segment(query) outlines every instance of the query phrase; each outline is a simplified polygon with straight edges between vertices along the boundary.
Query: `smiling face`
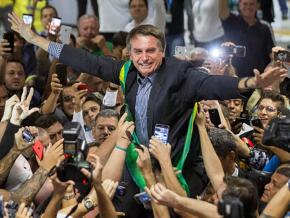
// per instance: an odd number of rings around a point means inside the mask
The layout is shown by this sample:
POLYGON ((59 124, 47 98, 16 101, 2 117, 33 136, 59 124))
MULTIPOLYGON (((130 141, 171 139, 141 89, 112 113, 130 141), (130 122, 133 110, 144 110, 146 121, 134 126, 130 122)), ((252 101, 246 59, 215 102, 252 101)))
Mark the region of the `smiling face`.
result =
POLYGON ((131 39, 130 42, 131 49, 130 50, 130 58, 140 74, 144 77, 146 77, 150 75, 159 68, 162 62, 163 56, 164 58, 164 53, 161 47, 160 41, 156 38, 153 36, 137 35, 131 39))
POLYGON ((93 38, 97 35, 99 34, 99 24, 95 18, 91 17, 89 18, 85 18, 80 20, 79 27, 79 34, 80 36, 85 38, 85 39, 89 40, 93 38))
POLYGON ((258 8, 258 4, 257 0, 240 0, 239 7, 241 16, 247 18, 254 18, 256 14, 256 12, 258 8))
POLYGON ((260 119, 261 119, 264 129, 272 119, 278 116, 278 103, 268 98, 265 98, 261 100, 258 107, 257 114, 259 118, 260 119))

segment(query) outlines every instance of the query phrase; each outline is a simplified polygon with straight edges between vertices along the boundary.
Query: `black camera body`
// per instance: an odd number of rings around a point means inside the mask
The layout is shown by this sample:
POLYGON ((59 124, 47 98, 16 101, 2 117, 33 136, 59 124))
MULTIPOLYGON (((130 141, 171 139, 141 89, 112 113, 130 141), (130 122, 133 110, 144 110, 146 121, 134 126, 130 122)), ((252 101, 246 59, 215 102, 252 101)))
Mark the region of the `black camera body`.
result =
POLYGON ((271 120, 269 124, 265 130, 263 138, 263 144, 271 146, 275 146, 284 150, 288 152, 290 152, 290 118, 286 117, 282 118, 275 118, 271 120))
POLYGON ((244 210, 243 203, 237 198, 228 196, 219 201, 218 206, 218 213, 224 217, 225 218, 244 218, 244 210))
POLYGON ((223 51, 223 53, 227 55, 231 55, 235 57, 245 57, 246 55, 246 48, 245 46, 237 45, 235 46, 224 46, 222 47, 223 51))
POLYGON ((87 145, 85 141, 80 139, 79 137, 81 133, 81 125, 77 122, 68 122, 64 127, 63 133, 64 141, 63 145, 64 147, 64 154, 66 155, 66 159, 57 167, 57 175, 60 181, 66 181, 71 180, 75 182, 75 186, 79 191, 82 197, 88 194, 91 188, 91 178, 87 178, 81 171, 82 168, 87 169, 85 170, 91 171, 91 165, 86 160, 87 154, 88 148, 87 150, 87 145))

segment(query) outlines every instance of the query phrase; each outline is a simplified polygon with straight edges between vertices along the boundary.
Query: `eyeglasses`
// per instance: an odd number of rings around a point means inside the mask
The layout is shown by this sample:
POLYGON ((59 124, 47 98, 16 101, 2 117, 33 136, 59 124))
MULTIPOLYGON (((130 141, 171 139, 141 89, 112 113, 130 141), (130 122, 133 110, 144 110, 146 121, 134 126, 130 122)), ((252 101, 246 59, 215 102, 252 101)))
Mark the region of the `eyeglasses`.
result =
POLYGON ((65 102, 69 102, 74 101, 72 100, 76 97, 72 96, 63 96, 63 101, 65 102))
POLYGON ((264 110, 265 108, 267 112, 272 113, 276 112, 278 110, 272 107, 268 106, 259 105, 257 109, 260 111, 264 110))

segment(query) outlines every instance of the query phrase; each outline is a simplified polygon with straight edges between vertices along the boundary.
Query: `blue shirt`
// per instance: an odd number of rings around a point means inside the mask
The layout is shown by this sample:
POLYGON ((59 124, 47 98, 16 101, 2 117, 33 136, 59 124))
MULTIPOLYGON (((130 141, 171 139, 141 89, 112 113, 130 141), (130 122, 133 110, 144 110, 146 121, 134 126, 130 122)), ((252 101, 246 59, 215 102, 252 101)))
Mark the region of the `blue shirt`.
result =
POLYGON ((146 145, 148 145, 149 141, 147 126, 147 110, 149 98, 151 91, 153 82, 156 75, 156 73, 154 73, 149 76, 144 78, 142 78, 138 73, 137 76, 138 90, 137 92, 135 108, 135 117, 136 133, 141 144, 146 145))

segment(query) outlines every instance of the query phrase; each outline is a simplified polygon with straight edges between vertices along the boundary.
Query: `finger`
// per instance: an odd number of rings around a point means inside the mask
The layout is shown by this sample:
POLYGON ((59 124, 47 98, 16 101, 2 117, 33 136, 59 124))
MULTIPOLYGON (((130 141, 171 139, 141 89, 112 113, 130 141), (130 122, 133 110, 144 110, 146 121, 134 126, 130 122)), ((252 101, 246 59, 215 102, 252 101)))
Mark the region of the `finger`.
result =
POLYGON ((64 140, 63 138, 54 143, 52 147, 55 148, 56 148, 62 145, 64 140))
POLYGON ((28 116, 34 113, 39 111, 40 109, 36 107, 31 109, 28 111, 28 116))
POLYGON ((87 178, 91 178, 91 173, 86 169, 82 168, 81 171, 87 178))
POLYGON ((34 93, 34 89, 32 86, 29 91, 29 93, 25 101, 26 101, 28 105, 29 105, 32 99, 34 93))
POLYGON ((124 123, 126 119, 128 114, 127 113, 126 111, 122 116, 119 121, 120 124, 123 124, 124 123))
POLYGON ((18 209, 17 213, 22 214, 25 207, 25 203, 21 203, 18 209))
POLYGON ((24 102, 26 98, 27 92, 27 87, 25 86, 24 85, 23 90, 21 97, 20 102, 24 102))

